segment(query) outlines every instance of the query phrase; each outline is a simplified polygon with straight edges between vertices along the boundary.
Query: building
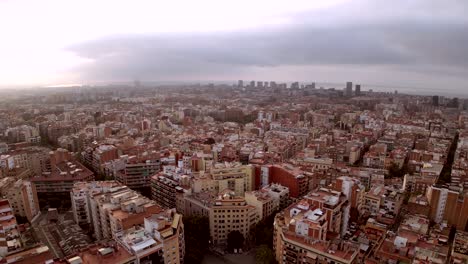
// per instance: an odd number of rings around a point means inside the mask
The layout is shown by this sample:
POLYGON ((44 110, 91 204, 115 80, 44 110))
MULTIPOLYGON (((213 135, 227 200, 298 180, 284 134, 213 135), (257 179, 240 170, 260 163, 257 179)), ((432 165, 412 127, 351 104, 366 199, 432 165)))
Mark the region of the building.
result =
POLYGON ((18 229, 18 225, 12 208, 8 200, 2 199, 0 202, 0 257, 4 257, 11 252, 18 250, 22 247, 21 243, 20 234, 18 229))
POLYGON ((125 187, 122 184, 116 181, 93 181, 91 182, 76 182, 73 187, 70 193, 71 199, 71 204, 75 222, 80 225, 88 225, 92 224, 91 202, 95 195, 107 193, 112 193, 125 187))
POLYGON ((51 157, 51 172, 44 172, 40 175, 36 175, 30 179, 36 189, 39 199, 46 200, 57 198, 57 195, 64 195, 68 199, 70 192, 73 188, 74 183, 82 181, 90 181, 94 180, 94 173, 72 157, 68 151, 64 149, 58 149, 50 153, 51 157))
POLYGON ((162 211, 162 209, 153 201, 145 197, 133 190, 116 182, 91 182, 89 183, 78 183, 71 194, 74 205, 72 207, 74 215, 79 223, 88 223, 94 228, 94 235, 97 240, 113 238, 117 232, 129 229, 134 226, 143 224, 145 218, 162 211))
POLYGON ((247 192, 245 194, 245 200, 248 205, 254 206, 257 212, 258 216, 258 221, 263 220, 270 216, 279 209, 279 200, 276 199, 269 195, 268 191, 261 189, 262 190, 247 192))
POLYGON ((176 194, 182 191, 182 189, 179 185, 179 181, 174 177, 174 175, 162 172, 151 177, 151 198, 157 203, 164 208, 176 208, 176 194))
POLYGON ((191 194, 184 197, 184 202, 181 208, 177 208, 182 214, 187 216, 196 215, 205 216, 209 218, 210 230, 210 235, 214 244, 219 245, 223 245, 227 244, 227 238, 229 233, 233 231, 239 231, 247 240, 251 228, 257 223, 259 219, 256 208, 248 204, 243 196, 236 196, 234 192, 230 190, 225 190, 217 195, 207 192, 191 194))
POLYGON ((361 94, 361 85, 357 84, 355 86, 355 94, 356 96, 360 96, 361 94))
POLYGON ((144 263, 148 262, 155 263, 183 263, 183 259, 185 255, 185 251, 184 228, 181 215, 176 213, 174 209, 170 209, 144 219, 144 227, 136 226, 124 231, 117 233, 115 240, 124 248, 136 258, 137 263, 144 263))
POLYGON ((439 96, 435 95, 432 97, 432 105, 436 107, 439 106, 439 96))
MULTIPOLYGON (((331 241, 328 237, 329 227, 328 221, 329 217, 324 210, 329 205, 319 204, 307 197, 295 203, 276 215, 274 223, 274 237, 273 246, 275 258, 278 263, 338 263, 342 264, 347 263, 358 263, 359 244, 351 241, 335 240, 331 241)), ((333 221, 336 219, 329 219, 333 221)))
POLYGON ((141 190, 141 189, 150 188, 151 176, 158 172, 160 169, 160 164, 159 153, 147 153, 146 155, 136 156, 131 156, 126 160, 124 168, 115 172, 115 179, 125 185, 132 189, 141 190))
POLYGON ((352 92, 353 87, 352 82, 347 82, 346 84, 346 88, 345 93, 346 97, 352 97, 353 90, 352 92))
POLYGON ((304 197, 305 201, 312 206, 320 209, 324 214, 327 220, 328 225, 327 228, 327 232, 331 232, 339 235, 347 231, 350 214, 349 207, 347 206, 349 203, 345 195, 340 192, 331 189, 323 188, 319 188, 319 189, 312 191, 305 196, 304 197))
POLYGON ((255 182, 255 177, 253 165, 243 165, 237 162, 231 163, 216 163, 208 172, 195 174, 192 180, 192 188, 195 193, 206 191, 213 191, 217 193, 226 189, 234 191, 236 195, 243 196, 245 192, 254 190, 255 182))
POLYGON ((244 87, 243 82, 243 80, 238 80, 238 86, 237 84, 238 88, 243 88, 244 87))
POLYGON ((13 178, 2 178, 0 184, 0 194, 4 197, 8 199, 13 210, 15 215, 26 217, 29 222, 40 213, 39 207, 39 203, 36 190, 34 185, 29 181, 21 179, 16 180, 13 178))
POLYGON ((285 186, 283 186, 279 184, 271 184, 271 185, 263 187, 262 190, 266 190, 270 196, 274 198, 275 200, 279 200, 279 210, 282 210, 291 204, 291 199, 289 195, 289 189, 285 186))
POLYGON ((468 263, 468 249, 467 245, 468 237, 468 232, 458 231, 457 231, 454 238, 451 255, 450 263, 468 263))
POLYGON ((290 197, 295 198, 299 198, 308 193, 308 178, 302 170, 289 164, 284 164, 278 165, 267 165, 261 167, 260 176, 260 180, 261 186, 265 186, 269 184, 279 184, 288 188, 290 197))
POLYGON ((437 223, 441 223, 443 220, 447 221, 449 225, 453 225, 459 230, 467 230, 468 226, 468 193, 463 191, 458 191, 452 190, 446 187, 437 185, 433 185, 428 188, 426 194, 427 199, 431 208, 429 218, 437 223))
POLYGON ((39 245, 19 251, 13 253, 6 256, 3 260, 5 261, 4 263, 26 264, 37 263, 54 263, 53 261, 54 257, 48 246, 40 244, 39 245))

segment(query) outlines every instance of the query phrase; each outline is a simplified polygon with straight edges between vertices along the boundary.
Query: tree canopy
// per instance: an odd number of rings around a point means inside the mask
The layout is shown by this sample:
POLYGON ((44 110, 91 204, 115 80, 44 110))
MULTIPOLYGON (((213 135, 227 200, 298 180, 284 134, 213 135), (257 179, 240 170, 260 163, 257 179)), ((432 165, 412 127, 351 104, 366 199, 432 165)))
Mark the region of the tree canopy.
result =
POLYGON ((239 249, 243 247, 244 243, 244 238, 243 234, 236 230, 229 232, 227 239, 228 237, 228 249, 230 250, 235 249, 239 249))

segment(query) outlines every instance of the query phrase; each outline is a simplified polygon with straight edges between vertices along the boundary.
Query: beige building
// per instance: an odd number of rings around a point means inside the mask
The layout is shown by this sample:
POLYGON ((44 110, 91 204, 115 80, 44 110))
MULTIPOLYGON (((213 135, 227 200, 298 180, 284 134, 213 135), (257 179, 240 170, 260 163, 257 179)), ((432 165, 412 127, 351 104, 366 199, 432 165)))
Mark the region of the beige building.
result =
POLYGON ((126 186, 113 182, 101 182, 77 183, 73 191, 71 192, 73 213, 77 222, 83 224, 88 223, 93 226, 95 238, 98 240, 105 239, 114 238, 116 233, 122 231, 127 230, 137 225, 142 225, 145 218, 162 211, 162 209, 153 201, 132 190, 126 186))
POLYGON ((40 213, 38 200, 36 191, 34 185, 32 185, 30 181, 19 179, 17 180, 13 178, 3 178, 0 183, 0 191, 1 195, 9 200, 10 204, 13 209, 15 215, 25 217, 31 222, 34 217, 40 213))
POLYGON ((95 181, 91 182, 79 182, 75 183, 71 192, 70 191, 71 200, 71 204, 75 222, 80 225, 92 224, 91 200, 97 195, 107 193, 111 193, 119 190, 125 188, 122 184, 116 181, 95 181))
POLYGON ((257 190, 259 191, 245 192, 245 201, 256 209, 258 216, 258 221, 264 220, 279 208, 279 201, 274 199, 273 197, 269 195, 267 191, 263 190, 257 190))
POLYGON ((239 163, 218 163, 213 165, 213 166, 209 171, 196 173, 193 175, 195 176, 192 180, 192 188, 194 193, 197 193, 205 191, 212 191, 217 193, 226 189, 234 191, 236 195, 243 196, 245 192, 254 190, 255 179, 254 170, 251 165, 243 165, 239 163))
POLYGON ((182 215, 176 213, 174 209, 170 209, 153 215, 144 219, 144 227, 136 226, 116 234, 116 241, 136 258, 137 263, 147 263, 157 261, 158 263, 173 264, 182 263, 185 255, 184 227, 182 220, 182 215))
POLYGON ((259 219, 256 208, 248 204, 243 196, 236 196, 234 192, 229 190, 225 190, 218 195, 209 192, 197 193, 190 195, 186 195, 184 198, 183 208, 178 208, 179 211, 188 216, 195 215, 205 216, 209 218, 210 230, 211 237, 214 244, 227 244, 227 237, 229 233, 236 230, 243 234, 244 238, 248 237, 251 228, 259 219))
MULTIPOLYGON (((358 263, 359 244, 354 242, 335 239, 333 241, 327 240, 327 233, 331 231, 329 228, 329 220, 334 221, 337 219, 330 218, 326 211, 330 204, 327 202, 323 204, 318 203, 313 199, 308 198, 314 196, 313 192, 299 202, 295 203, 276 215, 274 223, 274 229, 273 246, 275 258, 280 264, 287 263, 336 263, 345 264, 358 263)), ((319 191, 320 198, 325 198, 325 196, 321 196, 319 191)))

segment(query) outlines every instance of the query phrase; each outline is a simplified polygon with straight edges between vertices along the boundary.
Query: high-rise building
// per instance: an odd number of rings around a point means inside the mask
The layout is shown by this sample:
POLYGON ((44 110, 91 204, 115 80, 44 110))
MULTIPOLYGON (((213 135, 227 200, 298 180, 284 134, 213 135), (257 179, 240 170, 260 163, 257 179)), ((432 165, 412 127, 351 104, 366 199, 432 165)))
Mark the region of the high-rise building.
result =
POLYGON ((361 94, 361 85, 360 84, 356 84, 355 89, 355 94, 356 96, 360 96, 361 94))
POLYGON ((432 105, 437 107, 438 105, 439 107, 439 96, 435 95, 432 97, 432 105))
POLYGON ((238 88, 242 88, 245 86, 243 84, 243 80, 238 80, 238 88))
POLYGON ((261 81, 257 81, 257 88, 263 88, 263 82, 261 81))
POLYGON ((311 87, 312 89, 316 89, 316 83, 314 82, 312 82, 311 87))
POLYGON ((250 88, 255 88, 255 81, 250 81, 250 88))
POLYGON ((346 85, 345 96, 348 97, 352 97, 352 86, 353 88, 352 82, 347 82, 346 85))
POLYGON ((468 225, 468 192, 452 190, 442 186, 433 185, 427 188, 426 195, 428 201, 430 206, 430 213, 429 218, 433 221, 437 223, 441 223, 443 221, 447 221, 449 225, 453 225, 460 230, 465 230, 468 225))

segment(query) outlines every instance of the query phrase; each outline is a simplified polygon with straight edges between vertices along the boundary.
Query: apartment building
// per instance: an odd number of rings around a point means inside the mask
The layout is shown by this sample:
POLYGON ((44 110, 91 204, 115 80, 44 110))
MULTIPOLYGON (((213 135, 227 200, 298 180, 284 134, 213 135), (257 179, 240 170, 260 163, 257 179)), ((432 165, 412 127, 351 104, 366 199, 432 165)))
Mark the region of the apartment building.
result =
POLYGON ((28 221, 32 222, 32 219, 40 213, 38 200, 37 193, 34 185, 30 181, 10 177, 1 179, 0 184, 0 194, 4 197, 8 199, 13 210, 15 215, 26 217, 28 221))
POLYGON ((174 209, 170 209, 144 219, 144 226, 136 226, 124 231, 118 232, 116 235, 115 240, 132 255, 135 256, 137 263, 146 263, 146 262, 171 264, 182 263, 185 253, 184 229, 181 215, 176 213, 174 209))
POLYGON ((34 185, 39 196, 44 195, 58 193, 64 193, 68 195, 72 189, 75 182, 84 181, 89 181, 94 180, 94 173, 72 157, 68 151, 64 149, 58 149, 50 153, 51 157, 51 171, 42 173, 41 175, 36 175, 30 179, 34 185))
POLYGON ((174 174, 164 173, 160 173, 155 175, 151 177, 151 198, 157 202, 158 204, 164 208, 176 208, 176 194, 182 191, 182 189, 179 185, 179 181, 174 174))
POLYGON ((269 195, 268 191, 262 189, 260 190, 245 193, 245 200, 248 205, 254 206, 257 212, 258 216, 258 221, 264 220, 275 212, 279 209, 279 202, 280 201, 269 195))
POLYGON ((144 218, 160 212, 162 209, 153 201, 132 190, 126 186, 121 186, 111 189, 111 191, 94 195, 90 201, 92 224, 94 228, 94 234, 97 240, 113 238, 117 232, 128 229, 136 225, 142 224, 144 222, 144 218))
POLYGON ((94 197, 95 196, 100 194, 116 192, 117 191, 126 188, 122 184, 116 181, 94 181, 90 182, 75 182, 73 188, 70 193, 71 199, 71 204, 75 222, 80 225, 92 224, 91 202, 94 197))
POLYGON ((453 225, 459 230, 468 230, 468 191, 450 189, 444 186, 436 185, 428 187, 426 194, 431 210, 430 211, 429 218, 437 223, 440 223, 445 220, 449 225, 453 225))
POLYGON ((291 201, 292 203, 289 193, 289 188, 280 184, 271 184, 269 185, 264 187, 261 189, 267 191, 270 196, 274 198, 275 201, 279 201, 279 204, 278 209, 281 210, 285 208, 290 205, 291 201))
MULTIPOLYGON (((275 258, 278 263, 334 263, 347 264, 358 263, 359 244, 351 241, 335 240, 331 241, 327 239, 327 235, 330 229, 328 221, 329 217, 325 210, 328 205, 317 203, 318 198, 311 200, 306 197, 295 203, 276 215, 274 223, 274 230, 273 247, 275 258)), ((335 222, 338 219, 330 219, 335 222)), ((340 226, 341 222, 336 224, 340 226)))
POLYGON ((294 198, 298 198, 303 196, 303 195, 307 194, 309 185, 308 178, 303 171, 299 169, 299 168, 289 164, 280 164, 278 165, 267 165, 261 167, 260 178, 260 182, 261 186, 265 186, 269 184, 274 183, 279 184, 288 188, 290 197, 294 198))
POLYGON ((259 218, 255 207, 248 204, 243 196, 238 196, 232 191, 227 189, 217 195, 209 192, 196 193, 184 196, 183 208, 179 208, 177 209, 185 215, 199 215, 208 217, 210 225, 210 233, 213 243, 223 245, 227 243, 227 237, 230 232, 236 230, 243 234, 244 238, 249 237, 249 232, 253 225, 258 222, 259 218))
POLYGON ((150 187, 151 177, 160 170, 160 164, 159 153, 152 153, 150 156, 150 154, 138 156, 129 156, 122 170, 117 170, 115 174, 115 179, 125 185, 132 189, 141 189, 150 187))
POLYGON ((305 201, 312 206, 318 208, 323 211, 326 218, 328 224, 327 228, 327 232, 333 232, 339 235, 346 232, 350 216, 349 206, 347 206, 349 203, 345 195, 342 195, 342 193, 331 189, 323 188, 319 188, 319 189, 312 191, 305 196, 304 197, 305 201))
POLYGON ((20 234, 18 229, 18 225, 15 217, 14 212, 8 200, 3 198, 0 202, 0 257, 4 257, 11 252, 18 250, 22 247, 21 243, 20 234))
POLYGON ((192 173, 191 183, 190 184, 193 192, 196 193, 208 191, 217 193, 225 189, 229 189, 234 191, 236 195, 243 196, 245 192, 254 190, 255 186, 255 175, 253 166, 249 165, 243 165, 237 162, 227 163, 216 163, 207 171, 197 171, 192 173))

